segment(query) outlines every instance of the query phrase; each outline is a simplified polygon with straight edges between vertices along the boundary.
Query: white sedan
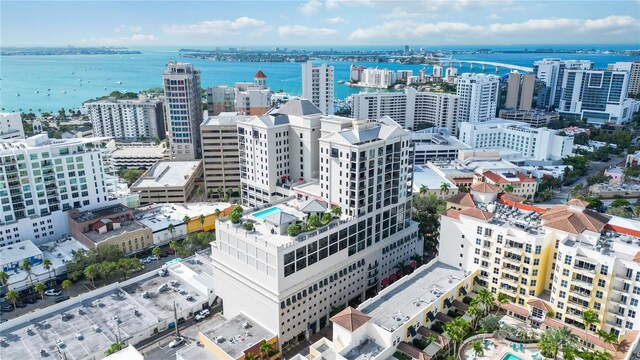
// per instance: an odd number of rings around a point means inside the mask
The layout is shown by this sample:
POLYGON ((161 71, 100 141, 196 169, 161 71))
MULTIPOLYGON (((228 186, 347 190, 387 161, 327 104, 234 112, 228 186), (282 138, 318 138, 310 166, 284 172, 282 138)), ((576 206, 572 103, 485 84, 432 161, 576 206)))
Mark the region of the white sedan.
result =
POLYGON ((53 289, 49 289, 44 292, 44 295, 49 296, 58 296, 62 294, 62 291, 60 290, 53 289))
POLYGON ((185 339, 181 337, 177 337, 169 343, 169 347, 172 348, 178 347, 178 346, 182 345, 185 341, 185 339))

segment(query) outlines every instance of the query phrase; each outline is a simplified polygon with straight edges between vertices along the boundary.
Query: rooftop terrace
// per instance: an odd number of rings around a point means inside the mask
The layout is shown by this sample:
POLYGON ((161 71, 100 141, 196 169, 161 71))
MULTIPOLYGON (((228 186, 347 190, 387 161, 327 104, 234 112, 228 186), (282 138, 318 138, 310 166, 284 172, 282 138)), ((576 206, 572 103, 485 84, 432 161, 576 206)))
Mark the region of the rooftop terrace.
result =
POLYGON ((420 268, 412 274, 407 276, 383 291, 377 296, 361 304, 357 309, 372 317, 371 322, 390 332, 394 331, 418 312, 422 308, 436 302, 439 298, 458 285, 460 280, 466 277, 465 273, 461 270, 440 262, 435 262, 420 268))
POLYGON ((120 228, 109 231, 103 233, 99 233, 95 231, 90 231, 83 234, 89 239, 95 243, 99 243, 113 237, 121 235, 128 232, 131 232, 145 228, 145 226, 140 223, 136 221, 128 221, 120 224, 120 228))
POLYGON ((188 182, 191 177, 195 176, 196 170, 200 165, 201 161, 161 161, 163 160, 157 162, 140 178, 130 187, 135 188, 140 188, 175 187, 184 187, 188 182))
POLYGON ((498 203, 494 203, 490 204, 477 204, 477 207, 481 210, 493 212, 494 216, 489 221, 489 223, 499 225, 503 227, 514 227, 533 235, 538 235, 544 233, 541 220, 539 218, 541 214, 534 211, 527 211, 519 209, 518 208, 498 203))
POLYGON ((275 335, 254 322, 242 314, 232 318, 227 320, 222 315, 215 315, 212 319, 210 328, 201 330, 201 332, 234 359, 240 357, 244 351, 263 340, 271 340, 275 335))

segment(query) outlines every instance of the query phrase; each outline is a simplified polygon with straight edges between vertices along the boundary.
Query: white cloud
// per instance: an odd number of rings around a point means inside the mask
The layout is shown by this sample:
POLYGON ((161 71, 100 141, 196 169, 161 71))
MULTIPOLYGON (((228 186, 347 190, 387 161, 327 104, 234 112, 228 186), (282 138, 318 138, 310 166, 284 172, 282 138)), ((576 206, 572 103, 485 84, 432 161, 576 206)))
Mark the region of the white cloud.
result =
POLYGON ((322 6, 321 2, 317 0, 311 0, 301 5, 299 9, 304 15, 312 15, 318 12, 322 6))
MULTIPOLYGON (((531 19, 523 22, 511 23, 496 23, 486 26, 474 25, 461 22, 448 22, 424 23, 413 21, 392 20, 372 27, 355 29, 348 37, 353 40, 368 40, 381 38, 390 39, 410 39, 423 40, 426 36, 439 34, 444 38, 456 38, 463 37, 474 38, 490 36, 535 35, 560 31, 563 36, 589 35, 593 37, 601 35, 624 34, 635 34, 640 28, 640 21, 630 16, 609 16, 601 19, 579 19, 561 18, 531 19)), ((576 38, 566 38, 574 40, 576 38)))
POLYGON ((133 33, 139 33, 142 31, 142 27, 138 26, 133 26, 121 25, 114 29, 114 31, 118 33, 122 32, 133 33))
POLYGON ((498 15, 499 14, 494 13, 490 14, 487 18, 493 20, 499 19, 501 17, 498 15))
POLYGON ((340 17, 334 17, 330 18, 327 18, 326 21, 333 24, 345 23, 347 22, 344 18, 340 17))
POLYGON ((151 43, 157 41, 158 39, 155 35, 147 34, 134 34, 130 36, 116 37, 99 37, 87 38, 76 41, 79 44, 97 46, 112 46, 135 45, 142 45, 151 43))
POLYGON ((292 38, 296 37, 301 38, 329 38, 334 37, 338 35, 338 31, 333 29, 325 28, 314 28, 301 25, 286 25, 278 27, 278 33, 280 37, 285 38, 292 38))
POLYGON ((333 9, 337 9, 344 5, 345 6, 357 7, 366 6, 374 6, 374 3, 380 3, 380 4, 389 2, 386 0, 326 0, 324 4, 326 8, 331 10, 333 9))
POLYGON ((257 36, 264 34, 270 27, 263 21, 248 17, 240 17, 234 20, 213 20, 205 21, 194 24, 174 24, 162 26, 165 33, 176 35, 219 35, 238 34, 243 30, 249 30, 251 31, 250 35, 257 36))

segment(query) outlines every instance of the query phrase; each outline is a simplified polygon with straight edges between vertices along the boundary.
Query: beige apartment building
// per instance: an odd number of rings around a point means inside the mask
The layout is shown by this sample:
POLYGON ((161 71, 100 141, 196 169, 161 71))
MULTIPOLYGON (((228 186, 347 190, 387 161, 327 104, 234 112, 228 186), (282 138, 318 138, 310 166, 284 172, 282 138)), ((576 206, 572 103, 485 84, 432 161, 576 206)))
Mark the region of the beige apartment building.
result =
POLYGON ((205 190, 206 195, 212 190, 213 196, 220 196, 219 189, 226 191, 226 189, 240 189, 240 166, 237 127, 237 122, 246 120, 250 117, 233 112, 223 112, 216 116, 208 117, 201 125, 201 140, 203 152, 203 170, 205 190))
MULTIPOLYGON (((139 193, 140 197, 140 204, 144 205, 152 203, 184 203, 189 200, 196 187, 196 181, 202 177, 202 161, 158 161, 130 187, 130 191, 139 193)), ((203 199, 207 192, 203 191, 203 199)))

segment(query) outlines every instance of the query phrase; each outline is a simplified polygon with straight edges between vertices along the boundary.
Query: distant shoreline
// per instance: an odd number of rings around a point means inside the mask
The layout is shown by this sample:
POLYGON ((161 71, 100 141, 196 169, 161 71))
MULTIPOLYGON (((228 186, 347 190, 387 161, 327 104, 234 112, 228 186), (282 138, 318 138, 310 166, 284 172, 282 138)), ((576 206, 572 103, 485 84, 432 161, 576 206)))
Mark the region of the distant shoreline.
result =
POLYGON ((44 47, 30 48, 9 47, 0 49, 0 56, 44 56, 67 55, 125 55, 142 54, 142 52, 137 50, 130 50, 126 48, 105 48, 101 47, 97 48, 92 47, 88 48, 66 47, 56 47, 48 48, 44 47))

